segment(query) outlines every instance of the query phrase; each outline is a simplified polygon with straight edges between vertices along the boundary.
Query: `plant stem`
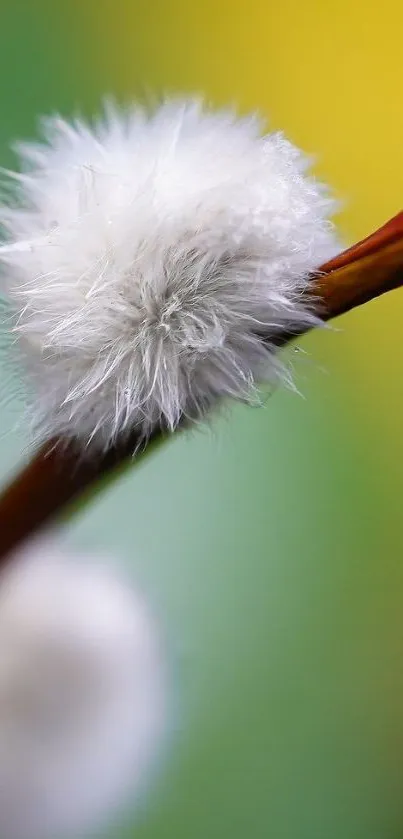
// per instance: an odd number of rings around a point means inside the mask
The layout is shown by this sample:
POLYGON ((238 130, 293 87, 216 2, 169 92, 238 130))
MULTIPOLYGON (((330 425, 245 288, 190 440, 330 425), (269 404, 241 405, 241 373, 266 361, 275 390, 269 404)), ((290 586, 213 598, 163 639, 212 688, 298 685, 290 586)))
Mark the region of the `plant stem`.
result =
MULTIPOLYGON (((0 562, 4 562, 11 551, 18 547, 25 539, 33 535, 43 526, 71 509, 71 504, 95 488, 102 479, 111 478, 132 461, 138 442, 136 436, 96 458, 83 457, 76 444, 54 439, 41 448, 15 478, 0 497, 0 562)), ((385 293, 403 285, 403 211, 366 239, 339 255, 320 269, 311 287, 310 298, 323 321, 330 320, 385 293)), ((167 435, 157 430, 144 450, 140 450, 135 458, 136 462, 147 454, 158 440, 162 442, 167 435)), ((284 333, 278 342, 282 347, 295 338, 296 334, 284 333)))

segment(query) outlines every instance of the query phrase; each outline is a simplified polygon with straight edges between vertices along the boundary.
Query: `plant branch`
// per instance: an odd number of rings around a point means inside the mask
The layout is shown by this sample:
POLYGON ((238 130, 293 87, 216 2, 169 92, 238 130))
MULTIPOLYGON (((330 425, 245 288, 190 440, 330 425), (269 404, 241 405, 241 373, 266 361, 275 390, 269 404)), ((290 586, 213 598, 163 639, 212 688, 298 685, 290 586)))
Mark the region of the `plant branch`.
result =
MULTIPOLYGON (((114 476, 119 468, 129 464, 138 441, 134 437, 121 446, 117 446, 96 459, 84 458, 76 446, 62 441, 53 440, 44 446, 21 471, 0 496, 0 561, 4 562, 10 552, 22 542, 56 517, 61 516, 72 503, 91 491, 101 479, 114 476)), ((324 321, 329 320, 403 285, 403 211, 369 237, 341 254, 321 268, 311 288, 310 295, 317 302, 313 305, 324 321)), ((144 455, 156 441, 162 441, 166 435, 157 431, 145 450, 136 454, 136 461, 144 455)), ((298 336, 285 332, 278 342, 282 347, 298 336)))

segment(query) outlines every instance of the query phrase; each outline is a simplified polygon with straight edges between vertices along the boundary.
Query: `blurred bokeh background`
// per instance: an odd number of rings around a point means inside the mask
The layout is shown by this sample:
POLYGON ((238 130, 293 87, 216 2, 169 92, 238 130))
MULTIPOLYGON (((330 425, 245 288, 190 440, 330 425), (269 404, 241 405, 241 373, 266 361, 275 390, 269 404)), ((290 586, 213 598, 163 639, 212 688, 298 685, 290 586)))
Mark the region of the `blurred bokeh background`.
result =
MULTIPOLYGON (((107 489, 73 518, 69 539, 85 547, 108 547, 128 562, 153 601, 165 629, 172 666, 176 713, 170 753, 144 810, 121 831, 142 839, 245 839, 394 839, 403 836, 403 367, 403 292, 398 292, 338 320, 336 329, 303 338, 296 360, 297 383, 305 398, 277 392, 262 410, 235 407, 206 431, 179 435, 107 489)), ((35 136, 40 113, 94 114, 106 93, 126 100, 152 93, 202 93, 215 104, 235 103, 242 112, 257 108, 296 143, 316 156, 316 173, 331 183, 344 204, 337 223, 347 244, 367 234, 397 212, 403 204, 403 111, 401 98, 403 11, 399 0, 369 3, 364 0, 220 0, 0 0, 0 165, 11 165, 10 141, 35 136)), ((14 428, 20 413, 16 384, 3 373, 0 407, 0 467, 3 483, 19 465, 27 444, 23 428, 14 428)))

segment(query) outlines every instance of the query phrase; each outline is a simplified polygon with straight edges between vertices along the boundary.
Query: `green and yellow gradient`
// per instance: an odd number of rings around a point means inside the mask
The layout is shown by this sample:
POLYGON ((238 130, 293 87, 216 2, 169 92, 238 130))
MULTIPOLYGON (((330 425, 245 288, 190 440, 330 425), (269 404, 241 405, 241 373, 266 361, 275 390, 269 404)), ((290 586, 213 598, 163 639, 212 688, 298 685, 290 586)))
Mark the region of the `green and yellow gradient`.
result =
MULTIPOLYGON (((82 545, 107 547, 127 558, 151 598, 165 628, 173 675, 173 729, 159 783, 150 793, 146 807, 123 831, 143 839, 399 839, 403 832, 403 293, 399 291, 337 321, 335 330, 306 336, 296 357, 297 382, 305 398, 277 392, 262 410, 234 407, 204 432, 178 436, 119 480, 73 521, 71 538, 82 545)), ((338 223, 347 244, 372 231, 403 206, 402 6, 398 0, 375 3, 362 0, 280 0, 146 0, 0 0, 1 165, 10 166, 9 141, 35 134, 37 115, 51 111, 93 113, 106 93, 125 99, 158 93, 203 93, 213 104, 235 103, 243 111, 257 109, 301 147, 316 156, 316 173, 332 184, 343 204, 338 223)), ((0 408, 3 436, 0 451, 3 481, 17 464, 25 444, 23 431, 12 431, 20 408, 17 398, 0 408)), ((16 386, 5 382, 6 396, 16 386)))

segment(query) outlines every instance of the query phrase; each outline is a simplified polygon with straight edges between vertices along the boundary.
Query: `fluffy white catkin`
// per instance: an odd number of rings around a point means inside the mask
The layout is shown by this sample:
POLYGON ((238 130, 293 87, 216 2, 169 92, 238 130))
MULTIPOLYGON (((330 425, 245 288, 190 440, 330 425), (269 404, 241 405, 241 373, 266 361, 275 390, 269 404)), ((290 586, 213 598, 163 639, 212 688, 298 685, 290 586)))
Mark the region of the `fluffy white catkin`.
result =
POLYGON ((312 322, 305 294, 313 271, 339 249, 330 220, 335 205, 326 188, 307 175, 308 159, 280 133, 262 134, 262 126, 256 117, 239 119, 230 111, 211 111, 198 101, 167 101, 151 111, 110 107, 93 125, 53 118, 44 122, 45 143, 19 145, 22 173, 9 173, 16 183, 16 202, 0 211, 6 240, 0 252, 5 290, 15 309, 15 329, 34 391, 33 406, 36 427, 45 435, 72 435, 105 448, 134 430, 145 437, 158 425, 174 429, 182 416, 197 420, 221 397, 249 398, 258 382, 275 382, 286 374, 275 354, 274 340, 281 330, 291 330, 312 322))
POLYGON ((38 542, 23 548, 2 573, 0 593, 0 839, 62 839, 83 836, 106 825, 119 809, 137 794, 156 752, 164 728, 165 712, 164 668, 156 629, 143 599, 113 571, 98 560, 90 561, 85 557, 71 556, 55 544, 38 542))

